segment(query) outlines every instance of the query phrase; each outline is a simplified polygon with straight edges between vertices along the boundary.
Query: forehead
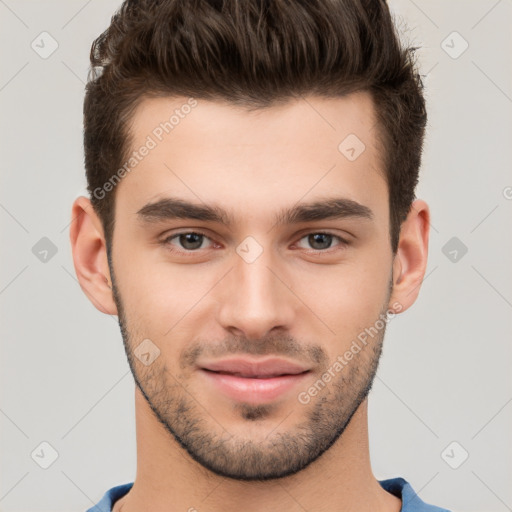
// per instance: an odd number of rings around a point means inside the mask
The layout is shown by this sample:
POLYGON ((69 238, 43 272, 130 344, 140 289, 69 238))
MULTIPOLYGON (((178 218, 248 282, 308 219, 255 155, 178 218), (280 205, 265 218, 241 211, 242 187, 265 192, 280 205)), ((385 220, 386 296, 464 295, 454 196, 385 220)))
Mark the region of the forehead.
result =
POLYGON ((265 211, 272 214, 284 205, 292 205, 301 200, 336 194, 366 205, 376 212, 387 212, 387 187, 382 167, 372 97, 366 93, 356 93, 340 98, 306 97, 262 109, 252 110, 219 101, 197 100, 185 97, 143 99, 135 111, 130 124, 131 144, 122 179, 116 190, 116 208, 136 212, 146 204, 168 195, 198 202, 223 204, 231 211, 247 216, 251 212, 265 211))

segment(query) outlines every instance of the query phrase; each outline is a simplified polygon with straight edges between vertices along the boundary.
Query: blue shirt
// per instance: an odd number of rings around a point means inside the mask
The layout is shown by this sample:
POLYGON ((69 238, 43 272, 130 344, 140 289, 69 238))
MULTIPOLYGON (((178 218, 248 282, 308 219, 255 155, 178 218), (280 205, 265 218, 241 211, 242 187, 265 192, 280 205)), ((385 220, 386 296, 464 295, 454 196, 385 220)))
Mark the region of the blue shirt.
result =
MULTIPOLYGON (((401 512, 451 512, 446 509, 437 507, 423 502, 415 492, 407 481, 400 477, 379 481, 382 488, 402 500, 401 512)), ((93 507, 85 512, 111 512, 113 504, 122 497, 127 494, 133 485, 133 482, 114 487, 106 492, 102 499, 93 507)))

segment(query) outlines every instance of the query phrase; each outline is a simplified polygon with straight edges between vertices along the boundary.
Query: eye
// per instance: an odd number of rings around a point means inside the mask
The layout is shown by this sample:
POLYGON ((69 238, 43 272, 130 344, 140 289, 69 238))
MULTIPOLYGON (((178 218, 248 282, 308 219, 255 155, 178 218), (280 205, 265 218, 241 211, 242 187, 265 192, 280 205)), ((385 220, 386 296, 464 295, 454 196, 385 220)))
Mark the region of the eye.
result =
POLYGON ((199 232, 194 231, 190 232, 183 232, 174 234, 168 237, 161 242, 167 246, 171 246, 171 250, 176 250, 179 252, 193 252, 199 249, 205 249, 202 246, 205 239, 210 239, 204 234, 199 232), (176 239, 182 248, 174 249, 174 245, 171 241, 176 239))
MULTIPOLYGON (((213 243, 207 235, 198 231, 187 231, 173 234, 164 239, 161 243, 171 251, 185 253, 192 253, 197 252, 201 249, 205 249, 209 247, 202 244, 208 240, 213 243), (177 243, 172 243, 176 240, 177 243)), ((326 232, 313 232, 302 237, 299 242, 306 239, 312 252, 327 252, 331 249, 336 250, 336 248, 343 248, 348 245, 348 242, 339 236, 326 232), (333 240, 337 239, 339 243, 333 246, 333 240)))
POLYGON ((301 240, 307 239, 307 243, 311 245, 313 251, 327 252, 325 251, 332 248, 332 244, 334 238, 338 240, 342 243, 337 244, 342 247, 348 245, 348 242, 342 238, 336 235, 330 233, 322 232, 313 232, 315 233, 310 233, 300 239, 301 240))

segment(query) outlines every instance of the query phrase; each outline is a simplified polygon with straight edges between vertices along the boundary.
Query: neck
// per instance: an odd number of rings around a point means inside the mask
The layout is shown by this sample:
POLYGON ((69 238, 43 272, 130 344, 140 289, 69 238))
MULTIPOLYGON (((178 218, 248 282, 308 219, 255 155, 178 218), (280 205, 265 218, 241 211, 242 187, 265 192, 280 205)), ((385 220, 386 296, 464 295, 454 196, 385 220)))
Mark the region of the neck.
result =
POLYGON ((291 476, 262 482, 239 481, 216 475, 193 460, 157 420, 137 387, 135 391, 137 444, 137 472, 134 484, 129 493, 115 504, 114 512, 136 512, 142 510, 152 510, 152 512, 197 511, 206 509, 212 512, 232 512, 243 510, 250 512, 261 512, 270 510, 338 512, 347 511, 401 512, 401 500, 385 491, 373 475, 370 464, 368 436, 367 399, 359 407, 341 437, 318 459, 303 470, 291 476))

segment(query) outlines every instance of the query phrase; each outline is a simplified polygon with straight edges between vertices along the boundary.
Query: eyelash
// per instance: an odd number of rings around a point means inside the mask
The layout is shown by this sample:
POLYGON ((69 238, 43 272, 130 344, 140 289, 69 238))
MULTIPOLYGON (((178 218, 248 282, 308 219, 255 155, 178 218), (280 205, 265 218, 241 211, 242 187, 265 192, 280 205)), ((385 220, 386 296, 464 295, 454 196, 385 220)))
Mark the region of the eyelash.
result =
MULTIPOLYGON (((191 231, 184 231, 172 234, 164 239, 161 243, 164 246, 171 252, 191 256, 195 255, 202 249, 190 250, 184 250, 176 249, 170 245, 170 241, 175 238, 179 237, 180 235, 193 234, 197 234, 209 239, 211 238, 205 233, 200 230, 195 230, 191 231)), ((329 235, 341 242, 336 246, 321 250, 312 249, 307 251, 311 254, 321 254, 330 253, 334 251, 342 249, 349 245, 349 242, 337 235, 328 231, 312 231, 302 235, 299 241, 307 237, 312 234, 318 234, 329 235)))

